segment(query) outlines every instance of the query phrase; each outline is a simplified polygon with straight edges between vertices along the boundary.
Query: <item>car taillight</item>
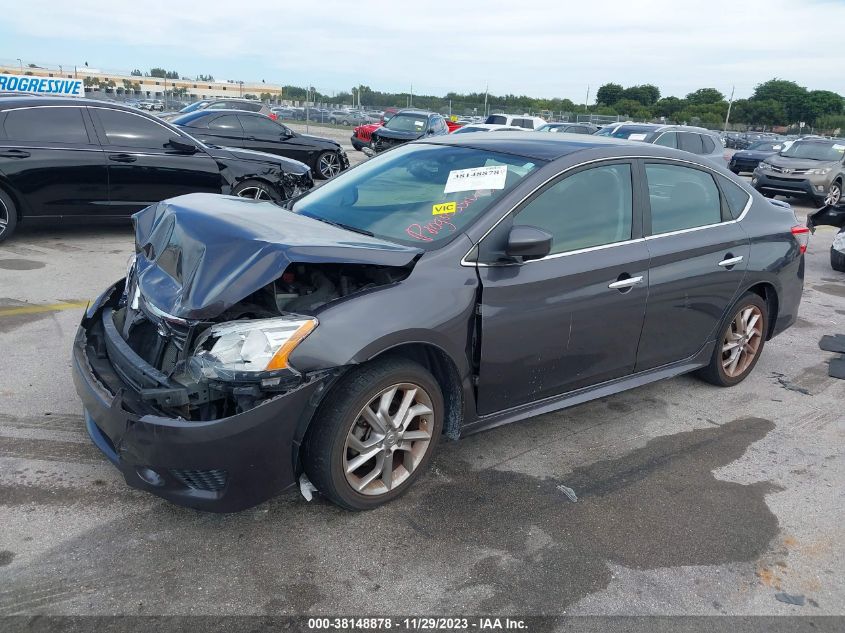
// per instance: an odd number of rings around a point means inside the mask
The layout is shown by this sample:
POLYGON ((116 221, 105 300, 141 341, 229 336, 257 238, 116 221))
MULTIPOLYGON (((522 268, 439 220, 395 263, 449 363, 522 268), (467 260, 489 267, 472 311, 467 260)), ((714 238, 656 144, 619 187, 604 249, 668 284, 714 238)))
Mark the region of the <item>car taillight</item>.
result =
POLYGON ((276 113, 272 113, 272 112, 268 115, 272 120, 276 120, 278 119, 278 115, 276 113))
POLYGON ((799 244, 800 251, 803 255, 806 252, 809 239, 810 230, 807 226, 797 225, 791 228, 791 233, 799 244))

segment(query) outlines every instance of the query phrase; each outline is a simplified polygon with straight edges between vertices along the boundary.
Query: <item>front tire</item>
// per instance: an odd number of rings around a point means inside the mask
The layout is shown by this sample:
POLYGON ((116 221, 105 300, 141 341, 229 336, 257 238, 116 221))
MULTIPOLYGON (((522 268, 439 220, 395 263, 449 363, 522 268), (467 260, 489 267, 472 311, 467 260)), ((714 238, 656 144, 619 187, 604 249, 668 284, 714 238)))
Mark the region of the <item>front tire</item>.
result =
POLYGON ((825 197, 821 202, 822 206, 836 206, 842 200, 842 183, 839 181, 835 181, 830 187, 825 197))
POLYGON ((710 363, 698 372, 699 377, 712 384, 724 387, 733 386, 743 381, 751 372, 758 361, 762 352, 768 330, 768 310, 766 302, 758 295, 746 292, 732 307, 730 313, 731 317, 723 327, 717 340, 710 363))
POLYGON ((0 190, 0 243, 10 237, 16 230, 18 218, 18 212, 16 206, 11 198, 4 191, 0 190))
POLYGON ((830 263, 833 270, 840 272, 845 272, 845 253, 840 252, 835 249, 831 246, 830 253, 830 263))
POLYGON ((428 466, 443 427, 444 405, 441 389, 432 375, 417 363, 401 358, 386 358, 357 368, 340 380, 327 396, 305 437, 302 456, 304 470, 311 481, 324 496, 343 508, 356 511, 373 509, 404 494, 428 466))

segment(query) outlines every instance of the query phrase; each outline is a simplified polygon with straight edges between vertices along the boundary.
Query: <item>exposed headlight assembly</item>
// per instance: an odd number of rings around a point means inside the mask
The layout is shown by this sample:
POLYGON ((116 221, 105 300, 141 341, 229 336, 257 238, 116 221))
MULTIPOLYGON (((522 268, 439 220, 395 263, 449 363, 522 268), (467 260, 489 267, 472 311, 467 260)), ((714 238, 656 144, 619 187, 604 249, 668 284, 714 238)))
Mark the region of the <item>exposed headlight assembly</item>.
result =
POLYGON ((237 380, 240 373, 248 378, 257 378, 261 374, 290 368, 288 362, 289 354, 319 325, 316 318, 291 315, 276 318, 236 321, 214 325, 199 337, 190 360, 191 367, 200 372, 203 377, 224 380, 237 380))

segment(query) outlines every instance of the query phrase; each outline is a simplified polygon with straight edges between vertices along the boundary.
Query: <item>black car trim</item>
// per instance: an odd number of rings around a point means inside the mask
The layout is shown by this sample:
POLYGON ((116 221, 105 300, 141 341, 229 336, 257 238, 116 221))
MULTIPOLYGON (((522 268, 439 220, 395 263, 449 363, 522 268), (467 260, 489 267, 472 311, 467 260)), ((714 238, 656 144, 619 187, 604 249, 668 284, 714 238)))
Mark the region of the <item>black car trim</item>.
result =
MULTIPOLYGON (((698 162, 675 158, 635 155, 637 156, 622 156, 594 159, 573 165, 551 176, 540 184, 510 208, 467 252, 460 261, 460 266, 471 267, 483 267, 500 266, 496 264, 488 264, 468 259, 479 244, 503 221, 508 217, 529 198, 549 183, 562 175, 584 166, 602 162, 625 161, 640 159, 690 164, 703 168, 712 173, 724 177, 728 177, 709 166, 698 162)), ((749 194, 749 200, 738 218, 705 226, 648 236, 638 239, 649 239, 684 233, 707 228, 740 222, 752 207, 753 197, 749 194)), ((565 253, 561 253, 522 262, 525 264, 542 261, 552 258, 630 243, 638 240, 631 240, 565 253)))
POLYGON ((143 391, 144 388, 151 388, 161 386, 170 386, 170 382, 165 374, 149 364, 138 355, 120 335, 113 321, 113 310, 107 307, 102 312, 102 323, 104 330, 106 347, 112 366, 124 381, 138 391, 143 391))

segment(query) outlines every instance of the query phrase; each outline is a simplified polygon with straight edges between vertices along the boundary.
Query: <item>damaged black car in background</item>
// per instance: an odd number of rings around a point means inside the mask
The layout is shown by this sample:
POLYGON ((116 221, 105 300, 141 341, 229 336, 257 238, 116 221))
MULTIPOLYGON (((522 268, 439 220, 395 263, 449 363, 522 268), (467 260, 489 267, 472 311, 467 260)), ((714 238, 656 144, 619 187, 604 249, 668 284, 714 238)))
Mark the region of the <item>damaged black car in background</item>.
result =
POLYGON ((799 225, 789 205, 774 206, 728 172, 677 150, 614 139, 512 132, 425 139, 398 147, 333 179, 282 208, 264 202, 204 194, 182 196, 153 205, 134 216, 136 249, 125 278, 106 290, 86 311, 73 346, 73 372, 90 436, 131 485, 183 505, 214 511, 234 511, 257 504, 307 476, 324 496, 349 510, 371 509, 404 493, 427 467, 440 435, 458 437, 691 371, 717 386, 735 386, 752 372, 767 340, 794 324, 801 296, 808 229, 799 225))

